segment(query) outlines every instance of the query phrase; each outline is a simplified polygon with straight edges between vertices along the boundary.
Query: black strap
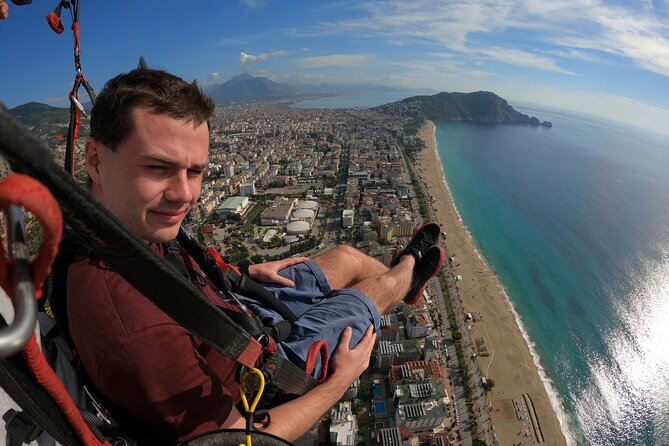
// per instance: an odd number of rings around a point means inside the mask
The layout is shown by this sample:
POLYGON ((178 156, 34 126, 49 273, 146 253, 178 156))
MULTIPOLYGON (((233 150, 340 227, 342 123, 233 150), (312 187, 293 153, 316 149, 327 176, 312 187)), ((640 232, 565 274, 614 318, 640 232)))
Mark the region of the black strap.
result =
POLYGON ((265 307, 274 310, 286 321, 294 323, 297 319, 293 312, 281 301, 274 295, 261 285, 246 275, 238 275, 231 270, 223 271, 219 268, 215 261, 195 239, 189 236, 183 228, 181 228, 177 237, 178 242, 198 264, 217 287, 231 287, 231 291, 255 300, 265 307))
MULTIPOLYGON (((36 381, 27 367, 20 353, 7 358, 0 359, 0 385, 24 412, 38 425, 52 436, 58 442, 65 446, 84 446, 54 401, 48 394, 36 381)), ((0 316, 0 327, 6 326, 5 320, 0 316)))
POLYGON ((9 409, 2 417, 5 422, 6 438, 6 446, 20 446, 24 444, 28 444, 37 439, 37 438, 43 430, 29 417, 23 411, 17 411, 13 409, 9 409))

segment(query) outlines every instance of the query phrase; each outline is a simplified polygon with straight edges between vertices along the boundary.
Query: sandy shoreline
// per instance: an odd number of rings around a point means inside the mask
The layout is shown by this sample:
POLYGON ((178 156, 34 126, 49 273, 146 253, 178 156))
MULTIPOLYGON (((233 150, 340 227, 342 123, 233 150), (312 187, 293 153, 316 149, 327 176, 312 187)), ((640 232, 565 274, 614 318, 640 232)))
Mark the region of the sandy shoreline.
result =
POLYGON ((495 432, 501 445, 522 443, 536 444, 518 433, 530 425, 529 420, 525 426, 513 410, 514 400, 521 400, 524 394, 528 394, 535 409, 546 445, 567 445, 556 415, 551 405, 548 394, 514 314, 497 278, 487 263, 478 254, 456 210, 449 190, 444 182, 444 173, 436 151, 435 128, 431 121, 426 121, 417 135, 428 145, 416 158, 416 172, 427 187, 425 193, 436 198, 434 202, 428 201, 428 205, 435 209, 436 218, 446 233, 446 249, 449 256, 454 256, 453 274, 463 278, 457 283, 465 312, 482 315, 482 320, 471 324, 471 340, 482 339, 490 355, 477 357, 478 367, 482 374, 494 380, 495 388, 486 395, 486 403, 494 408, 490 412, 495 432))

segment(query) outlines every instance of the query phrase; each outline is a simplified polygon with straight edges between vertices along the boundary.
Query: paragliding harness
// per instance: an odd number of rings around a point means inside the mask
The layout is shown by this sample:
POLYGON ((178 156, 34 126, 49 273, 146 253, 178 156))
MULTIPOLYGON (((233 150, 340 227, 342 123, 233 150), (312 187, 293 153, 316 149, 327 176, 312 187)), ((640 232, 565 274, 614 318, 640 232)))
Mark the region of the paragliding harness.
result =
MULTIPOLYGON (((0 105, 0 152, 10 163, 15 172, 22 172, 40 181, 56 199, 64 218, 90 251, 118 272, 142 294, 173 319, 224 355, 238 363, 241 370, 255 368, 259 363, 267 383, 265 401, 269 401, 275 387, 282 394, 300 395, 317 385, 318 381, 282 357, 274 350, 275 342, 271 335, 282 336, 286 329, 279 326, 265 329, 255 318, 247 318, 243 328, 193 286, 183 273, 157 255, 102 207, 66 173, 55 165, 47 147, 6 113, 0 105)), ((102 443, 90 430, 76 407, 42 355, 36 342, 30 342, 31 355, 39 355, 40 359, 28 357, 24 348, 23 355, 10 354, 0 359, 0 384, 36 424, 47 431, 60 443, 66 445, 97 445, 102 443), (45 373, 28 370, 25 363, 38 362, 42 369, 50 370, 45 383, 32 377, 45 373), (51 385, 57 387, 57 391, 49 390, 51 385)), ((192 243, 192 239, 182 232, 178 241, 202 267, 210 280, 225 293, 255 285, 247 277, 222 270, 204 249, 192 243)), ((42 185, 33 181, 18 197, 26 196, 42 185)), ((247 431, 253 430, 253 414, 247 415, 247 431)), ((61 215, 51 215, 47 220, 61 222, 61 215)), ((33 275, 33 282, 41 286, 43 280, 33 275)), ((42 269, 48 271, 49 259, 42 269)))

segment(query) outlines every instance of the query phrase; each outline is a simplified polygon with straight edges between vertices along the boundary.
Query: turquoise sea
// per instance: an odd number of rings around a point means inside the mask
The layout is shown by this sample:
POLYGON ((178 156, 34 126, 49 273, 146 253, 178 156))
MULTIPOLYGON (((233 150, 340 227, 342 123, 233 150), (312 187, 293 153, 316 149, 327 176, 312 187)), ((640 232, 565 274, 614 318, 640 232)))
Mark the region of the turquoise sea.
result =
POLYGON ((520 111, 553 123, 553 128, 514 126, 485 126, 467 123, 435 122, 438 150, 456 204, 479 249, 500 277, 545 374, 570 445, 669 445, 669 138, 617 123, 561 111, 518 107, 520 111))

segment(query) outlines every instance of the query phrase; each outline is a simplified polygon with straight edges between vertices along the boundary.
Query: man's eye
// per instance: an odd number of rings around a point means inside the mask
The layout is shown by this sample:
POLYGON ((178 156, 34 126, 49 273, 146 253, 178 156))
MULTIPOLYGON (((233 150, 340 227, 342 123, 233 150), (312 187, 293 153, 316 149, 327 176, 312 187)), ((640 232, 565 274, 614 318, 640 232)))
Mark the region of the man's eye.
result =
POLYGON ((166 166, 158 165, 149 165, 145 167, 149 170, 158 171, 162 171, 166 170, 166 166))

